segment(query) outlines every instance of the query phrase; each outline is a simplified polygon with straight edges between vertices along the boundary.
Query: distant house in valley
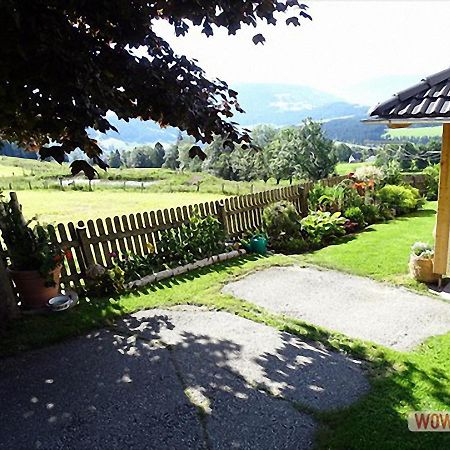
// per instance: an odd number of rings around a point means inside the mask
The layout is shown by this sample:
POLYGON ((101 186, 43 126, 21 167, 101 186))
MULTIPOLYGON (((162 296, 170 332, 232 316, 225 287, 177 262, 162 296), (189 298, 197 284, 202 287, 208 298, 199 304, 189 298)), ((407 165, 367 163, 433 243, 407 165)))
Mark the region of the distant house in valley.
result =
POLYGON ((362 154, 359 152, 354 152, 354 153, 350 155, 348 162, 351 163, 357 163, 361 162, 362 158, 362 154))

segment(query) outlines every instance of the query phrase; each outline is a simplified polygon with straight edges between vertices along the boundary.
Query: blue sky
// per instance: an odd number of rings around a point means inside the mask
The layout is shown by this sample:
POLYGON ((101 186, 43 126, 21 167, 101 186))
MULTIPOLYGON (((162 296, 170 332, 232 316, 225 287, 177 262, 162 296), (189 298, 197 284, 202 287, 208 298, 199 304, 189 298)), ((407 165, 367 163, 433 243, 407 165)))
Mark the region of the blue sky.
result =
POLYGON ((450 10, 450 1, 432 1, 407 0, 387 1, 361 0, 347 1, 343 0, 304 1, 310 6, 309 12, 315 19, 311 22, 304 19, 301 27, 285 26, 281 18, 279 26, 271 27, 262 24, 257 31, 263 33, 268 41, 264 46, 252 44, 251 38, 256 33, 254 28, 243 29, 235 36, 230 36, 219 30, 213 38, 206 38, 197 30, 192 30, 188 36, 176 38, 168 25, 163 23, 156 24, 159 30, 178 52, 197 59, 210 76, 216 76, 231 83, 244 82, 279 83, 306 85, 331 93, 350 101, 371 105, 391 95, 400 89, 418 81, 423 77, 450 66, 450 58, 446 59, 450 10))

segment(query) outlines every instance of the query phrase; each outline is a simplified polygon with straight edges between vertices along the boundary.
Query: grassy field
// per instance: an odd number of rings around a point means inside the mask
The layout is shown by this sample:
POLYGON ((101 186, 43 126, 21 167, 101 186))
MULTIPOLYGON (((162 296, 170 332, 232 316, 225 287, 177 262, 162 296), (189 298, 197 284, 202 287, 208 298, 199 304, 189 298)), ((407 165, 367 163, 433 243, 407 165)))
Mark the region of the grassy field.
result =
POLYGON ((384 138, 391 139, 411 138, 415 138, 430 137, 430 138, 442 136, 442 126, 433 126, 431 127, 403 128, 393 129, 389 129, 383 136, 384 138))
MULTIPOLYGON (((164 169, 110 169, 106 171, 98 170, 101 183, 93 186, 93 191, 124 191, 123 182, 130 181, 137 181, 133 187, 127 186, 128 196, 130 191, 141 192, 140 182, 152 182, 145 187, 145 192, 156 193, 191 193, 194 197, 197 192, 204 194, 227 195, 227 196, 245 194, 272 189, 279 187, 272 178, 266 183, 262 181, 246 182, 240 182, 224 180, 207 173, 198 173, 175 171, 164 169)), ((68 182, 75 182, 69 186, 65 186, 65 191, 87 191, 91 190, 83 177, 72 178, 68 164, 49 163, 32 160, 4 157, 0 157, 0 191, 13 190, 17 191, 30 190, 60 190, 59 177, 68 182)), ((282 181, 279 185, 284 186, 290 184, 286 181, 282 181)))
POLYGON ((432 243, 433 239, 433 232, 435 221, 436 202, 430 202, 425 205, 424 209, 409 216, 399 218, 390 222, 373 225, 363 232, 350 237, 344 238, 343 242, 338 244, 329 246, 315 252, 301 256, 302 261, 363 276, 367 276, 377 280, 406 285, 414 288, 425 289, 424 285, 416 283, 407 276, 410 246, 417 241, 432 243))
POLYGON ((358 167, 361 167, 366 165, 369 163, 361 162, 359 163, 339 163, 336 165, 335 172, 339 175, 346 175, 350 173, 355 171, 358 167))
POLYGON ((18 198, 22 205, 26 219, 37 215, 40 223, 57 223, 109 217, 118 215, 141 212, 198 203, 225 197, 219 194, 199 193, 186 193, 182 192, 172 193, 163 192, 159 193, 134 191, 117 191, 108 189, 91 192, 81 191, 31 190, 17 192, 18 198))

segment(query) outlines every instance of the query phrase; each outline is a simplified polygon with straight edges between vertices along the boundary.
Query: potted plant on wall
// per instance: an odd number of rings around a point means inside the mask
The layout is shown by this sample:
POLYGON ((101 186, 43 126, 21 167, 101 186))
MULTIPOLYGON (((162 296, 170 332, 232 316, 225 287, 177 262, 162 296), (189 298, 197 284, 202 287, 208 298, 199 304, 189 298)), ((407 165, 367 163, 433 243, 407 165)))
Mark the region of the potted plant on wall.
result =
POLYGON ((47 230, 38 224, 32 228, 30 225, 32 221, 25 221, 15 195, 12 193, 11 200, 5 201, 4 197, 0 196, 0 228, 3 240, 7 249, 6 253, 10 263, 9 272, 15 285, 24 309, 37 309, 45 307, 49 299, 58 295, 62 265, 64 257, 64 251, 51 240, 47 230))
POLYGON ((438 279, 438 275, 433 272, 433 266, 434 250, 432 246, 426 243, 417 242, 412 246, 409 264, 410 273, 412 277, 418 281, 426 283, 435 283, 438 279))

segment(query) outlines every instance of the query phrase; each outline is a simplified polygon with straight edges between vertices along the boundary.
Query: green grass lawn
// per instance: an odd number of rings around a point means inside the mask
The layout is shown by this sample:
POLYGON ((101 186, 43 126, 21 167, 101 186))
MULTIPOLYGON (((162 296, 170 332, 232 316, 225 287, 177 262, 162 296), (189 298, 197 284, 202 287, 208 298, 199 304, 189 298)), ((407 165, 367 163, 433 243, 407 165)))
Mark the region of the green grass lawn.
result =
POLYGON ((382 136, 389 139, 410 138, 415 138, 428 137, 432 138, 434 137, 438 138, 442 136, 442 125, 437 125, 439 126, 425 127, 408 128, 388 129, 387 132, 382 136))
POLYGON ((107 189, 92 192, 82 191, 31 190, 17 191, 18 198, 23 207, 26 218, 30 218, 36 215, 41 223, 62 223, 83 220, 110 217, 110 216, 141 212, 192 204, 219 199, 225 196, 218 194, 187 192, 178 192, 174 193, 162 192, 157 193, 149 192, 114 190, 107 189))
POLYGON ((369 164, 365 162, 361 162, 359 163, 339 163, 336 165, 335 172, 339 175, 346 175, 350 173, 355 171, 358 168, 369 164))
POLYGON ((353 236, 344 238, 339 244, 329 246, 315 252, 300 256, 301 261, 351 273, 397 284, 401 284, 420 289, 425 289, 424 286, 412 280, 407 276, 410 247, 417 241, 432 243, 433 239, 433 231, 435 223, 435 216, 436 202, 430 202, 425 205, 423 210, 418 211, 407 217, 402 217, 390 222, 373 225, 362 232, 353 236))

